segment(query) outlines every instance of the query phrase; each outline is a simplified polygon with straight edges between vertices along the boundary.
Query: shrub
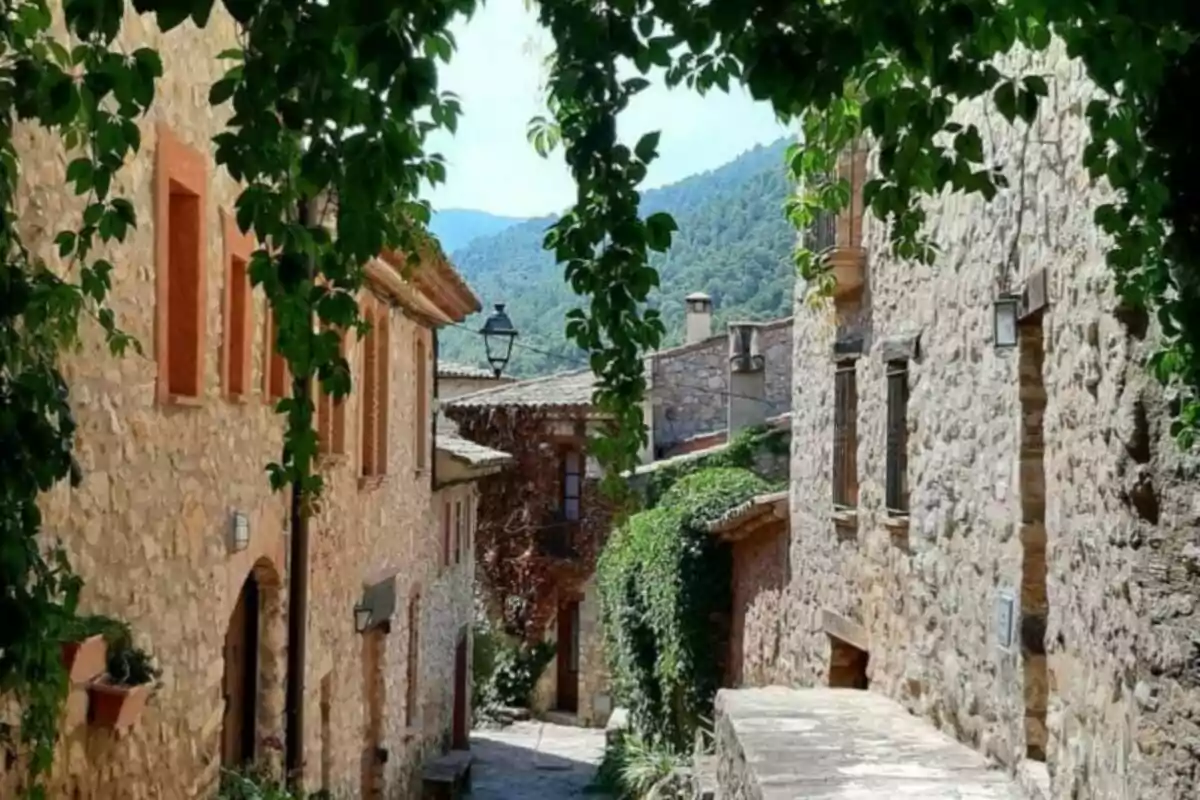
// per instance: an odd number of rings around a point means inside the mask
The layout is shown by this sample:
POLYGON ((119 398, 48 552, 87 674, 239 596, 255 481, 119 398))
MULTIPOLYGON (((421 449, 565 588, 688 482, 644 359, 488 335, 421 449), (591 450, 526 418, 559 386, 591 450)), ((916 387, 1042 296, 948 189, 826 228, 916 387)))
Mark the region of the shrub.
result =
POLYGON ((538 680, 556 654, 556 645, 551 642, 539 642, 531 645, 524 644, 502 648, 496 652, 495 665, 491 682, 496 702, 501 705, 526 707, 530 705, 532 693, 538 680))
POLYGON ((709 715, 722 675, 720 654, 726 643, 713 621, 731 609, 731 559, 728 547, 720 545, 702 526, 751 497, 770 490, 771 485, 744 468, 704 469, 682 477, 661 495, 659 506, 632 516, 610 539, 601 555, 597 571, 606 648, 615 696, 630 712, 634 728, 651 740, 685 748, 703 718, 709 715))
POLYGON ((313 793, 296 793, 287 788, 283 783, 269 776, 266 772, 255 766, 250 766, 239 771, 226 770, 222 772, 219 790, 216 800, 331 800, 331 796, 328 792, 320 791, 313 793))
POLYGON ((656 742, 634 731, 629 731, 607 746, 594 782, 595 788, 609 794, 616 800, 683 800, 692 796, 690 782, 687 778, 688 758, 670 745, 656 742))

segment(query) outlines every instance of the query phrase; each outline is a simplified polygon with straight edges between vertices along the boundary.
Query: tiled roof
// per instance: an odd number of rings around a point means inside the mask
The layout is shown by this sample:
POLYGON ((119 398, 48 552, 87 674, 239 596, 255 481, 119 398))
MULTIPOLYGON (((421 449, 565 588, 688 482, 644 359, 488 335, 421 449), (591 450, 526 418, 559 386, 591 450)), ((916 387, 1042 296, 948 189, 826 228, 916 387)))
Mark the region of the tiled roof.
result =
POLYGON ((470 408, 479 407, 521 406, 542 407, 585 407, 591 405, 596 378, 590 370, 580 370, 512 383, 460 396, 446 402, 445 406, 470 408))
POLYGON ((436 438, 436 448, 447 453, 453 458, 464 461, 473 467, 484 467, 501 465, 512 461, 512 456, 507 453, 483 446, 461 437, 456 434, 439 431, 436 438))
POLYGON ((486 368, 454 362, 439 361, 437 365, 437 376, 442 377, 458 377, 467 378, 496 379, 493 372, 486 368))
POLYGON ((751 519, 780 509, 786 514, 788 496, 787 489, 775 492, 756 496, 729 510, 717 518, 708 522, 705 526, 710 532, 717 533, 730 530, 751 519))

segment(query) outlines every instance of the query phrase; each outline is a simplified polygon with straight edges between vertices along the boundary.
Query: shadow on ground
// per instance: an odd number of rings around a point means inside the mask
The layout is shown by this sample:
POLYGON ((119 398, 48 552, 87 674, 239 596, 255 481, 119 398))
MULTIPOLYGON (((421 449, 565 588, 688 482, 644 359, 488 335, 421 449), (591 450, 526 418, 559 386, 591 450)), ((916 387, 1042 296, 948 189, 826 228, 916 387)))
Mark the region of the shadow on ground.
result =
POLYGON ((476 800, 552 800, 586 797, 604 800, 604 796, 587 790, 592 783, 604 749, 604 731, 530 721, 516 723, 503 729, 475 731, 470 740, 473 757, 471 799, 476 800))

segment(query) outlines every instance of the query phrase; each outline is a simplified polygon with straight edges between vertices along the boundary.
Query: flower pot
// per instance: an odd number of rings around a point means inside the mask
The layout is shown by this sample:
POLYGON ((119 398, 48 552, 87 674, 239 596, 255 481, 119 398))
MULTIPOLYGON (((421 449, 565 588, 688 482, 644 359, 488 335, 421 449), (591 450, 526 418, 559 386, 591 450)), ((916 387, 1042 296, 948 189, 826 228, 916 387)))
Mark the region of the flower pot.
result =
POLYGON ((834 277, 835 286, 833 292, 835 298, 849 297, 857 294, 863 287, 865 280, 865 251, 858 247, 838 247, 831 251, 828 257, 828 261, 834 277))
POLYGON ((86 683, 93 680, 105 672, 107 655, 107 645, 102 635, 97 634, 77 642, 69 642, 62 644, 61 651, 62 660, 72 684, 86 683))
POLYGON ((107 682, 107 677, 88 685, 90 720, 92 724, 117 730, 127 727, 139 718, 150 696, 151 686, 147 684, 136 686, 119 686, 107 682))

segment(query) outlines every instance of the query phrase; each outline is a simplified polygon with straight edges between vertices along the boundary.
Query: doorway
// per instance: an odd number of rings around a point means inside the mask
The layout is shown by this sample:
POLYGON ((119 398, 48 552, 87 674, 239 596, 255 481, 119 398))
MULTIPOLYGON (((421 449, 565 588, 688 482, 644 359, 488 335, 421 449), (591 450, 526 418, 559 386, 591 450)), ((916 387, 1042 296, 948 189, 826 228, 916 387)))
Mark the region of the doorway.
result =
POLYGON ((1021 515, 1020 538, 1022 551, 1020 595, 1020 642, 1023 680, 1024 724, 1027 759, 1045 762, 1048 737, 1046 723, 1049 687, 1045 642, 1048 600, 1046 554, 1048 541, 1045 519, 1046 494, 1044 452, 1044 421, 1047 399, 1043 376, 1045 352, 1042 314, 1020 323, 1018 364, 1021 417, 1019 459, 1019 474, 1021 515))
POLYGON ((560 604, 557 617, 557 677, 556 708, 560 711, 574 713, 578 711, 579 653, 579 627, 580 605, 579 600, 570 600, 560 604))
POLYGON ((462 750, 469 749, 469 697, 468 674, 468 635, 465 629, 460 634, 455 653, 454 699, 453 712, 452 748, 462 750))
POLYGON ((869 653, 837 637, 829 636, 831 651, 829 664, 828 685, 832 688, 844 688, 866 690, 870 687, 867 672, 869 661, 869 653))
POLYGON ((367 630, 362 636, 364 743, 362 756, 361 797, 365 800, 374 800, 383 796, 384 780, 383 768, 385 757, 382 747, 383 735, 383 711, 386 703, 385 668, 385 641, 383 628, 377 627, 367 630))
POLYGON ((228 768, 239 768, 255 760, 259 672, 260 604, 260 586, 252 571, 244 581, 235 607, 228 624, 224 647, 224 670, 223 681, 224 707, 222 738, 222 765, 228 768))

